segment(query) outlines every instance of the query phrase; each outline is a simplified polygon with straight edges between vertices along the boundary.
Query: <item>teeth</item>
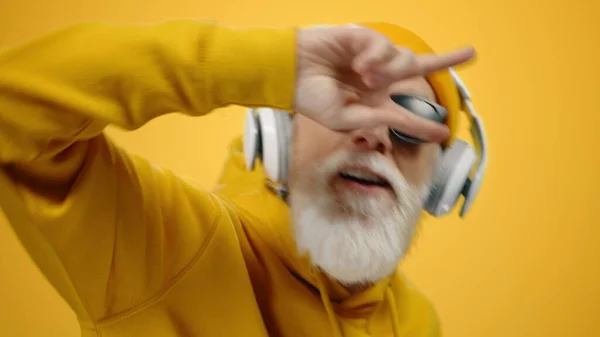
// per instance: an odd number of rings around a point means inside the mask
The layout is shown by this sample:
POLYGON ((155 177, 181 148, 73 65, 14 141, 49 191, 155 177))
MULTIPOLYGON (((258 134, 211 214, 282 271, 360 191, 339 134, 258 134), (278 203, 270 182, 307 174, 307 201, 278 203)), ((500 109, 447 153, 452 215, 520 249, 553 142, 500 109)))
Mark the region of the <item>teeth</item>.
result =
POLYGON ((354 177, 359 179, 371 181, 376 182, 385 182, 382 180, 374 174, 359 170, 358 170, 353 169, 342 172, 342 174, 354 177))

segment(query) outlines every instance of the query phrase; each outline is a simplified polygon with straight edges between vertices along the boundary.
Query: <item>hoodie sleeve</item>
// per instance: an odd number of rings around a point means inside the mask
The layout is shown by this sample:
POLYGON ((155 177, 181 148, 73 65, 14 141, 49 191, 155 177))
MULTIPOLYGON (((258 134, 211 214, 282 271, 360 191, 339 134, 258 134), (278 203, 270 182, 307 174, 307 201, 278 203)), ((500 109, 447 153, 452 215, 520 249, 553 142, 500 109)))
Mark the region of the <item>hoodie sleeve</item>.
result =
POLYGON ((178 21, 152 26, 119 26, 103 24, 83 24, 51 34, 21 46, 0 52, 0 163, 51 159, 75 142, 95 137, 109 123, 128 129, 136 129, 157 116, 173 112, 199 116, 230 103, 247 106, 268 105, 287 110, 291 109, 294 80, 294 30, 256 29, 235 30, 200 22, 178 21))
POLYGON ((222 219, 219 204, 210 194, 164 170, 128 153, 114 145, 102 132, 109 123, 132 131, 157 117, 174 111, 198 117, 229 104, 270 106, 285 110, 291 110, 295 77, 295 30, 258 28, 238 30, 196 21, 175 21, 151 26, 124 26, 96 23, 79 25, 47 35, 17 47, 0 51, 0 207, 26 250, 47 278, 74 310, 84 326, 132 308, 166 287, 201 251, 222 219))

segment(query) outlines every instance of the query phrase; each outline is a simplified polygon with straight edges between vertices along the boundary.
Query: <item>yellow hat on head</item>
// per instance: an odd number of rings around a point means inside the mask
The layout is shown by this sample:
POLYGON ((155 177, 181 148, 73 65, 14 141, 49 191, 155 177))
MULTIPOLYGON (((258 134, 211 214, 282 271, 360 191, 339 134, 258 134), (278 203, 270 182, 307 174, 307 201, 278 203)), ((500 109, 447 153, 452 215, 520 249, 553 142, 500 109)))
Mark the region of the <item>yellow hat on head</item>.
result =
MULTIPOLYGON (((428 75, 426 78, 436 95, 439 104, 445 107, 448 112, 446 123, 450 130, 451 134, 445 145, 451 144, 455 137, 458 129, 459 114, 461 109, 461 101, 459 96, 458 89, 449 71, 443 70, 428 75)), ((372 29, 386 36, 396 45, 404 47, 411 50, 417 55, 422 54, 434 53, 433 49, 418 36, 414 33, 397 25, 387 23, 375 22, 368 22, 366 23, 359 23, 358 25, 372 29)))

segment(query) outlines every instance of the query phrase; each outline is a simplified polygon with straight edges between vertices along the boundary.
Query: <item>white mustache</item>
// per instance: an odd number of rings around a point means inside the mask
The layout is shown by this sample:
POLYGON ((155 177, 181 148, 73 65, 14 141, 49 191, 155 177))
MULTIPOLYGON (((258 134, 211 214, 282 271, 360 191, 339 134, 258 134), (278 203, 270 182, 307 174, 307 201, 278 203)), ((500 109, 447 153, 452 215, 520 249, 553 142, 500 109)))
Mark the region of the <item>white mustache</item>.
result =
POLYGON ((407 183, 404 177, 390 160, 375 152, 362 152, 340 151, 331 156, 319 169, 327 177, 338 174, 343 167, 352 166, 356 166, 363 167, 369 170, 387 180, 395 193, 401 193, 407 189, 407 183))

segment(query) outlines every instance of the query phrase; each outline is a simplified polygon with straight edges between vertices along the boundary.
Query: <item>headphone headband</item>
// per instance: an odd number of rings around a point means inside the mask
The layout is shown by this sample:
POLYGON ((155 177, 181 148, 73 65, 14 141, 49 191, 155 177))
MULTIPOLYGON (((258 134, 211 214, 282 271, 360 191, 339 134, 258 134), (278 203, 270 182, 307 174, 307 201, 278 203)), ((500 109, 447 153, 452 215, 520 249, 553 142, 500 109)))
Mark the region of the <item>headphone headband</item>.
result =
POLYGON ((471 95, 464 83, 453 69, 449 67, 449 71, 458 89, 462 104, 462 110, 466 113, 470 123, 470 132, 473 139, 474 147, 477 153, 478 162, 462 192, 465 199, 459 215, 463 217, 469 210, 476 196, 479 191, 487 164, 487 145, 485 132, 481 118, 478 115, 471 100, 471 95))

